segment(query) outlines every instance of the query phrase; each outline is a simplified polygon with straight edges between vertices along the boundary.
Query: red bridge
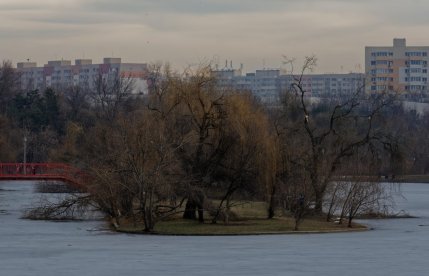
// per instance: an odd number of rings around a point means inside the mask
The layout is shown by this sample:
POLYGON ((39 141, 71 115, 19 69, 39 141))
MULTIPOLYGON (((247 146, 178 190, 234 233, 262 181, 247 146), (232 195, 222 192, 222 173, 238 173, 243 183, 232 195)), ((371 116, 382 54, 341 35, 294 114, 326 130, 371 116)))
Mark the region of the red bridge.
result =
POLYGON ((88 179, 88 175, 81 170, 65 164, 57 163, 0 163, 0 180, 56 180, 65 182, 79 188, 84 188, 86 183, 88 179))

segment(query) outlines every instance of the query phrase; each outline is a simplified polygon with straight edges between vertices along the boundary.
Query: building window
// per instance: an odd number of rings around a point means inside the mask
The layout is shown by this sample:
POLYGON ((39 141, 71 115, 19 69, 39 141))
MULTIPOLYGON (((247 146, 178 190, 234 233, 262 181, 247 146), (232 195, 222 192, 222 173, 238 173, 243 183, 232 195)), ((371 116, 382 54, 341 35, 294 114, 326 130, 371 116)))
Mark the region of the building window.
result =
POLYGON ((422 69, 420 68, 411 68, 409 71, 412 73, 421 73, 422 71, 422 69))
POLYGON ((412 65, 421 65, 422 63, 422 61, 420 60, 411 60, 410 63, 412 65))
POLYGON ((414 52, 406 52, 405 55, 409 57, 414 57, 427 56, 427 52, 421 52, 418 51, 414 52))
POLYGON ((391 66, 392 62, 393 61, 387 60, 378 60, 374 61, 371 61, 371 65, 387 65, 391 66))
POLYGON ((421 81, 421 77, 410 77, 410 80, 413 81, 421 81))
POLYGON ((381 52, 373 52, 372 51, 371 56, 376 57, 380 57, 380 56, 382 57, 393 56, 393 52, 389 52, 383 51, 381 52))

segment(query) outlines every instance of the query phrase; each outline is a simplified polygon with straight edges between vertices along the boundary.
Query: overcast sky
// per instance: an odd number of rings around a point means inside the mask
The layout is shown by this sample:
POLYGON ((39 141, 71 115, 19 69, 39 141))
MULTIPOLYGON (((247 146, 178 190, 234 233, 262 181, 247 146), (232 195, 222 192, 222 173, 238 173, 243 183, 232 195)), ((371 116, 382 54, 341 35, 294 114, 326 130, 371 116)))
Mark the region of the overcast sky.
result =
POLYGON ((282 56, 295 57, 298 63, 304 56, 315 54, 318 58, 317 73, 362 71, 364 67, 364 46, 391 45, 394 37, 407 38, 407 45, 429 45, 429 0, 423 0, 249 0, 0 0, 0 60, 8 59, 15 63, 29 58, 41 65, 48 60, 60 59, 91 58, 98 63, 105 56, 121 57, 126 62, 169 62, 179 69, 190 65, 212 61, 223 67, 226 59, 231 60, 236 68, 243 62, 245 71, 252 71, 258 68, 277 68, 282 66, 282 56))

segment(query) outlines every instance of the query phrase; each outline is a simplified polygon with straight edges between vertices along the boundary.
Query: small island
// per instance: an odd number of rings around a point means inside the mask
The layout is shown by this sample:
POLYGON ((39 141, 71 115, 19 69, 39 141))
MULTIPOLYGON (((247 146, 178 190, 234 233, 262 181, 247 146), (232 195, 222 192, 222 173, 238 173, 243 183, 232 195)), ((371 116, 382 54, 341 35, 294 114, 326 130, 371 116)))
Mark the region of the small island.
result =
MULTIPOLYGON (((187 220, 177 216, 161 222, 157 223, 154 229, 150 234, 161 235, 196 236, 236 235, 267 235, 280 234, 331 233, 357 231, 364 231, 369 229, 364 225, 353 222, 350 228, 347 223, 341 223, 337 220, 327 221, 325 216, 308 216, 300 223, 298 231, 295 228, 296 220, 289 215, 277 216, 271 219, 267 219, 265 212, 266 204, 262 202, 248 202, 231 208, 235 218, 230 222, 221 221, 214 224, 210 219, 204 222, 200 222, 196 220, 187 220)), ((137 234, 149 234, 145 230, 144 222, 134 223, 130 221, 124 221, 114 230, 119 232, 137 234)))

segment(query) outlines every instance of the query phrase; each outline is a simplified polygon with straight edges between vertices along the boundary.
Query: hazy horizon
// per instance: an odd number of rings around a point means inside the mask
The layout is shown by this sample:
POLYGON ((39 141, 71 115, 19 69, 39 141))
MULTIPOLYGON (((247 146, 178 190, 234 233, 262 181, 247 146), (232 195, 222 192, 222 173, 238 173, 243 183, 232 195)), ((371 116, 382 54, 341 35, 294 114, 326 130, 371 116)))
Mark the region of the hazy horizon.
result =
POLYGON ((424 37, 429 20, 425 13, 429 8, 429 1, 416 0, 409 4, 396 0, 331 0, 327 1, 307 0, 274 0, 258 1, 218 0, 214 1, 202 0, 147 0, 143 1, 131 0, 116 1, 112 0, 39 0, 36 5, 34 0, 0 0, 0 38, 0 59, 11 60, 13 64, 29 59, 41 66, 49 60, 64 59, 90 58, 96 63, 100 63, 103 57, 121 57, 124 62, 169 62, 178 69, 194 64, 212 62, 221 68, 225 66, 225 60, 232 61, 236 69, 243 63, 245 72, 263 68, 282 68, 283 55, 297 59, 298 67, 303 57, 315 54, 318 58, 318 66, 314 73, 333 73, 364 72, 364 46, 390 46, 395 37, 406 38, 408 45, 429 45, 429 38, 424 37))

